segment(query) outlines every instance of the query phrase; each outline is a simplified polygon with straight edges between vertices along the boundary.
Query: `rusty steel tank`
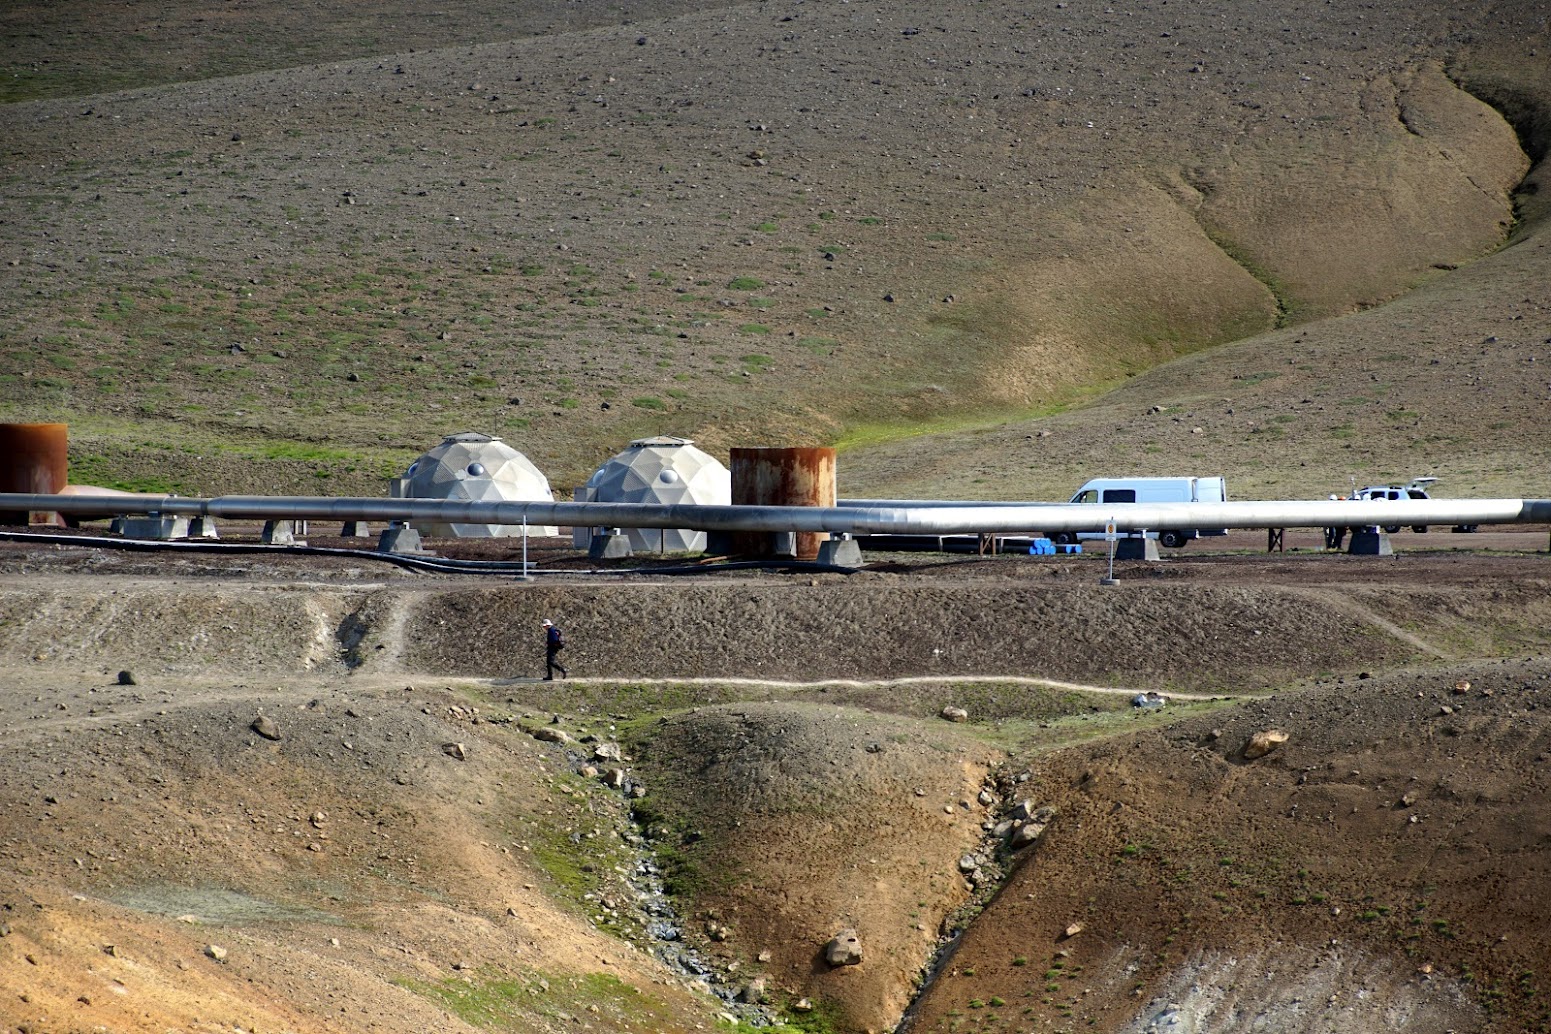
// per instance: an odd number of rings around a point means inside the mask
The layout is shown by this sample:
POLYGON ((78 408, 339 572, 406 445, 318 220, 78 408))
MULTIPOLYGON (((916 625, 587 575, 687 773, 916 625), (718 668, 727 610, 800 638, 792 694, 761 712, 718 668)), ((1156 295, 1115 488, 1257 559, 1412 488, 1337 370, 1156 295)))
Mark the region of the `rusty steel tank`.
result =
MULTIPOLYGON (((748 447, 730 449, 731 499, 733 505, 834 507, 836 499, 836 461, 834 449, 825 447, 787 448, 748 447)), ((817 557, 821 542, 829 537, 827 533, 763 533, 742 532, 731 535, 732 550, 737 554, 752 557, 792 555, 801 560, 812 560, 817 557)))
MULTIPOLYGON (((68 440, 66 423, 0 423, 0 493, 58 494, 66 488, 68 477, 67 454, 68 440)), ((0 511, 0 525, 56 524, 60 521, 57 514, 20 511, 0 511)))

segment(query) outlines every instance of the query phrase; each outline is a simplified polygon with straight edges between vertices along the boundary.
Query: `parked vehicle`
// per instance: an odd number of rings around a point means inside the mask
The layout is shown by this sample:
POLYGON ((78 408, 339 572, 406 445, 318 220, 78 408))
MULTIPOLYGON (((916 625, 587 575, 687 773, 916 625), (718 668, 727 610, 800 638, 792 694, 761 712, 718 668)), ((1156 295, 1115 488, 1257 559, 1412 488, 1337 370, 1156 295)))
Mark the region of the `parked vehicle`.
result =
MULTIPOLYGON (((1209 477, 1156 477, 1096 478, 1085 483, 1069 500, 1076 504, 1117 504, 1195 502, 1226 502, 1228 497, 1224 476, 1209 477)), ((1183 548, 1190 540, 1203 536, 1226 535, 1226 529, 1167 529, 1156 533, 1147 532, 1148 537, 1156 536, 1161 546, 1169 548, 1183 548)), ((1056 542, 1064 543, 1105 538, 1102 532, 1066 532, 1054 536, 1056 542)))
MULTIPOLYGON (((1356 491, 1351 497, 1355 500, 1377 500, 1428 499, 1427 486, 1437 481, 1437 477, 1418 477, 1403 485, 1370 486, 1356 491)), ((1384 525, 1384 531, 1392 534, 1400 531, 1401 525, 1384 525)), ((1417 533, 1426 533, 1429 527, 1425 525, 1414 525, 1411 530, 1417 533)))
MULTIPOLYGON (((1437 477, 1418 477, 1402 485, 1398 484, 1371 486, 1356 490, 1349 498, 1355 500, 1383 500, 1430 499, 1428 487, 1437 481, 1437 477)), ((1351 531, 1351 527, 1326 527, 1324 531, 1326 548, 1340 548, 1347 534, 1351 531)), ((1457 533, 1472 533, 1478 530, 1478 525, 1455 525, 1452 530, 1457 533)), ((1391 534, 1398 533, 1402 526, 1398 524, 1387 524, 1382 526, 1384 531, 1391 534)), ((1411 530, 1416 533, 1426 533, 1430 528, 1426 525, 1412 525, 1411 530)))

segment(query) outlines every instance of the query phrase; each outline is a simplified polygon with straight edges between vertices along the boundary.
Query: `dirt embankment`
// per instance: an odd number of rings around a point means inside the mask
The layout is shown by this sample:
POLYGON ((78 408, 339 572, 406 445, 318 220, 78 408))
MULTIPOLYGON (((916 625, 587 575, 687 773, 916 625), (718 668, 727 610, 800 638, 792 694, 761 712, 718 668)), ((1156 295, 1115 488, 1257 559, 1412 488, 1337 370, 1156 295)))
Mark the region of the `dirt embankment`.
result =
POLYGON ((692 580, 654 579, 649 572, 612 579, 545 580, 529 585, 491 579, 447 581, 353 561, 321 561, 300 585, 266 561, 180 557, 185 578, 147 581, 140 574, 156 561, 66 549, 0 583, 1 657, 11 663, 115 671, 131 663, 164 673, 344 673, 472 678, 519 678, 542 673, 541 619, 554 618, 567 629, 569 665, 576 676, 611 679, 687 680, 746 677, 769 680, 1034 677, 1121 687, 1204 693, 1253 691, 1375 667, 1529 648, 1542 641, 1548 609, 1540 563, 1525 559, 1509 577, 1473 572, 1456 557, 1251 559, 1203 558, 1122 569, 1123 586, 1099 586, 1097 561, 1045 563, 1012 556, 954 561, 886 560, 854 576, 711 576, 692 580))
POLYGON ((1551 957, 1551 938, 1540 905, 1551 886, 1551 854, 1541 818, 1551 756, 1551 666, 1540 660, 1463 665, 1435 672, 1397 674, 1271 698, 1093 748, 1031 759, 1031 795, 1060 815, 968 934, 941 978, 919 1006, 909 1030, 952 1030, 956 1016, 1015 1021, 1039 1029, 1090 1023, 1107 1030, 1378 1030, 1399 1024, 1415 1031, 1548 1030, 1546 958, 1551 957), (1253 732, 1275 728, 1289 735, 1285 744, 1257 761, 1243 753, 1253 732))
POLYGON ((1007 1023, 1205 1030, 1263 1014, 1286 1030, 1370 1027, 1401 1013, 1417 1031, 1517 1031, 1545 1027, 1540 901, 1551 891, 1551 855, 1535 816, 1551 746, 1545 661, 1546 585, 1541 558, 1199 558, 1099 588, 1092 568, 1017 558, 887 560, 871 575, 648 581, 453 582, 333 561, 201 559, 155 577, 156 560, 7 549, 0 592, 0 817, 0 1021, 16 1029, 535 1030, 692 1030, 757 998, 788 1018, 838 1031, 884 1030, 896 1021, 963 906, 1011 872, 913 1008, 913 1030, 1007 1023), (1012 675, 1117 682, 1116 643, 1133 655, 1131 685, 1279 691, 1262 699, 1134 710, 1126 697, 1028 685, 1012 675), (1019 800, 1052 806, 1057 816, 1035 847, 1005 854, 985 839, 1019 800), (579 680, 537 683, 537 621, 550 615, 568 627, 579 680), (842 928, 858 931, 862 963, 834 968, 819 953, 842 928), (1242 756, 1249 733, 1275 727, 1290 738, 1267 758, 1242 756), (939 679, 891 682, 885 676, 921 672, 938 641, 939 679), (948 702, 970 711, 963 725, 937 716, 948 702), (841 673, 852 682, 789 685, 841 673))

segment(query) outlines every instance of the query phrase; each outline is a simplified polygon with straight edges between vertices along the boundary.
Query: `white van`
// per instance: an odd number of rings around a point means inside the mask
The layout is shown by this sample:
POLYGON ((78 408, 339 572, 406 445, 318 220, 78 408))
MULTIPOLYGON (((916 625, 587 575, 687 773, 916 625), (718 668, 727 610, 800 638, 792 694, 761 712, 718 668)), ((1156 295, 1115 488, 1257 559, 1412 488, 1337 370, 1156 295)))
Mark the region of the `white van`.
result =
MULTIPOLYGON (((1089 480, 1073 496, 1069 502, 1077 504, 1165 503, 1180 502, 1226 502, 1227 498, 1225 477, 1156 477, 1100 478, 1089 480)), ((1158 543, 1167 548, 1181 548, 1191 540, 1204 535, 1226 535, 1226 529, 1168 529, 1157 533, 1158 543)), ((1065 543, 1105 538, 1102 532, 1065 532, 1054 536, 1057 542, 1065 543)))

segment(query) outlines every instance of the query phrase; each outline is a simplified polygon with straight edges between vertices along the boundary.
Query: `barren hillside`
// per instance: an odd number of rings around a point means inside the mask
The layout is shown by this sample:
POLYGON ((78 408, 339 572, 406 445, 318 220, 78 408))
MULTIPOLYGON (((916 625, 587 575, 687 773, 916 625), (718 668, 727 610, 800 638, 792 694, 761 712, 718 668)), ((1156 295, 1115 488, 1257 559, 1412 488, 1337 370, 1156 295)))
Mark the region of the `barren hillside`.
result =
MULTIPOLYGON (((1546 25, 1538 4, 1508 1, 1487 6, 1238 3, 1201 6, 765 4, 633 13, 629 22, 493 40, 477 6, 442 11, 451 48, 383 48, 362 59, 322 17, 316 47, 338 61, 0 108, 5 140, 0 417, 71 422, 77 479, 215 493, 241 488, 365 493, 442 434, 470 428, 508 436, 566 489, 631 436, 672 430, 709 446, 841 440, 846 486, 1017 497, 1057 494, 1094 463, 1221 470, 1247 489, 1320 494, 1348 478, 1441 470, 1462 486, 1528 493, 1518 469, 1545 464, 1529 428, 1543 400, 1548 278, 1534 195, 1546 141, 1546 25), (1098 398, 1047 423, 1027 418, 1098 398)), ((79 35, 81 46, 134 53, 138 35, 103 18, 79 35)), ((159 22, 156 33, 208 43, 220 34, 187 14, 159 22)))

